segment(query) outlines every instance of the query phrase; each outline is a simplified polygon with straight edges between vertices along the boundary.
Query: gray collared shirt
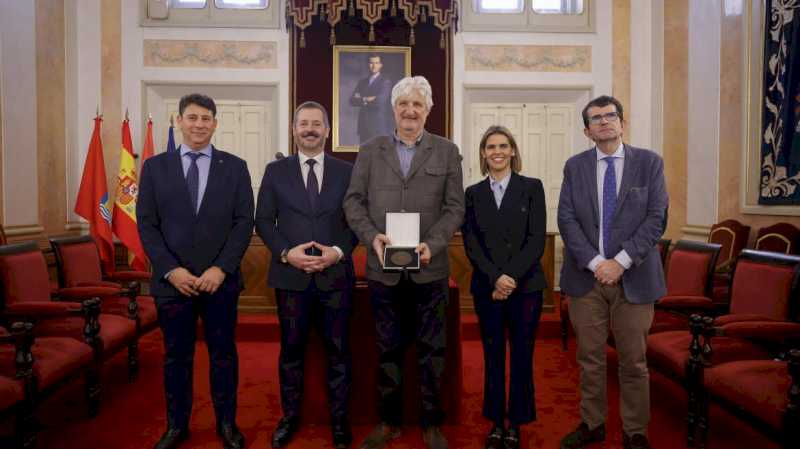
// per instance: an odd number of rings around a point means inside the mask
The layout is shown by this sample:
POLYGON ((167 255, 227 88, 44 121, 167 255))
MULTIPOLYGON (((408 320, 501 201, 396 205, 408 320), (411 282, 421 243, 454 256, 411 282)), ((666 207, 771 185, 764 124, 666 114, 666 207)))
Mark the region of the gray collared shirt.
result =
POLYGON ((416 139, 413 145, 410 146, 405 144, 399 137, 396 132, 392 136, 395 143, 396 150, 400 163, 400 167, 404 177, 407 176, 415 153, 416 148, 419 144, 424 134, 424 130, 416 139))
MULTIPOLYGON (((209 145, 197 152, 205 155, 197 158, 197 162, 199 177, 197 203, 197 208, 196 213, 199 211, 207 184, 210 169, 212 150, 211 145, 209 145)), ((191 158, 185 155, 193 151, 193 150, 187 146, 180 145, 179 151, 180 151, 182 165, 184 177, 186 177, 189 168, 191 164, 191 158)))

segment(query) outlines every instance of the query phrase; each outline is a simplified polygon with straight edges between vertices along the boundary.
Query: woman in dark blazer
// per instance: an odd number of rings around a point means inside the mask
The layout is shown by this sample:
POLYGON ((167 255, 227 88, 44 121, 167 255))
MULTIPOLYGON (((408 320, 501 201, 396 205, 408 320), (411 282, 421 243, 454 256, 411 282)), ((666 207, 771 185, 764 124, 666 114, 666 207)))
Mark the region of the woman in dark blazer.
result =
POLYGON ((543 187, 540 180, 519 175, 521 164, 517 145, 509 130, 501 126, 492 126, 484 134, 480 143, 481 172, 488 178, 466 189, 466 214, 463 235, 466 253, 474 268, 471 283, 471 290, 479 320, 484 354, 485 372, 483 415, 495 423, 486 438, 486 449, 516 449, 520 447, 520 426, 536 419, 533 379, 533 348, 542 306, 542 291, 547 285, 539 262, 545 246, 546 211, 543 187), (506 357, 506 329, 510 345, 510 376, 509 401, 506 409, 505 375, 506 357))

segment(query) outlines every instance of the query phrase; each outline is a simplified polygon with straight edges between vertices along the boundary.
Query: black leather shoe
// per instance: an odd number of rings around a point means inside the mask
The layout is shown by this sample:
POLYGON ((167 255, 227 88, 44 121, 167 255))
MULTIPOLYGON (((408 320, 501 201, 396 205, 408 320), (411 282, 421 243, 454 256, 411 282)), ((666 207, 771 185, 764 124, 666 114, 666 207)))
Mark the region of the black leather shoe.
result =
POLYGON ((520 449, 520 433, 518 428, 511 427, 506 433, 503 440, 504 445, 503 448, 506 449, 520 449))
POLYGON ((223 440, 223 449, 243 449, 245 446, 245 442, 244 437, 235 424, 222 423, 217 426, 217 434, 223 440))
POLYGON ((271 444, 273 448, 280 448, 286 446, 299 427, 299 417, 282 417, 277 424, 274 431, 273 431, 271 444))
POLYGON ((189 433, 188 429, 168 428, 154 447, 154 449, 177 449, 181 443, 189 438, 189 433))
POLYGON ((333 420, 331 426, 333 447, 337 449, 348 449, 352 442, 352 435, 351 428, 347 420, 333 420))
POLYGON ((624 433, 623 434, 623 449, 650 449, 649 441, 645 435, 641 434, 634 434, 630 436, 624 433))
POLYGON ((505 435, 505 430, 501 427, 495 425, 490 431, 487 435, 485 445, 485 449, 503 449, 503 439, 505 435))
POLYGON ((605 440, 605 428, 604 423, 591 430, 586 423, 581 422, 581 423, 576 430, 567 435, 561 440, 560 449, 584 449, 588 444, 596 442, 601 442, 605 440))

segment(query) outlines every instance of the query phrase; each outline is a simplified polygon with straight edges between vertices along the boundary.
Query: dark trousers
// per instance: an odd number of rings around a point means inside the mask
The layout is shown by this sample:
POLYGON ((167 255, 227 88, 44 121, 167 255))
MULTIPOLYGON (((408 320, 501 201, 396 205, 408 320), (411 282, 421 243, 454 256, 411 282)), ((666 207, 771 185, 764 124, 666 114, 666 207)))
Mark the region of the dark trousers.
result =
POLYGON ((512 293, 505 302, 492 300, 490 295, 475 295, 475 307, 479 320, 484 356, 485 371, 483 415, 498 425, 503 425, 507 416, 510 425, 516 426, 534 421, 536 417, 533 377, 533 358, 535 337, 542 310, 542 291, 525 293, 512 293), (506 334, 510 348, 510 373, 508 410, 506 415, 506 396, 505 379, 506 357, 506 334))
POLYGON ((441 382, 445 364, 446 332, 445 312, 448 300, 448 279, 418 284, 404 277, 396 286, 390 286, 374 281, 369 281, 372 305, 376 328, 379 363, 377 380, 379 393, 378 413, 383 422, 393 425, 400 425, 402 420, 402 364, 405 352, 412 342, 416 342, 422 402, 421 407, 421 423, 423 427, 442 424, 444 416, 440 402, 441 382))
POLYGON ((276 289, 276 295, 281 331, 281 349, 279 357, 279 371, 281 404, 285 417, 298 417, 302 402, 305 352, 310 326, 315 326, 323 341, 327 356, 327 379, 328 395, 331 418, 334 422, 343 420, 347 417, 351 380, 351 358, 349 340, 349 318, 351 311, 351 290, 319 291, 312 282, 306 291, 296 291, 276 289))
POLYGON ((196 338, 196 325, 198 317, 202 319, 210 363, 210 380, 211 392, 217 423, 235 423, 237 402, 238 374, 238 356, 235 341, 235 330, 237 318, 238 285, 229 286, 225 282, 215 294, 202 294, 196 298, 180 297, 157 297, 156 301, 160 326, 164 336, 165 353, 164 370, 164 381, 168 422, 170 427, 183 429, 188 428, 192 408, 193 386, 193 366, 196 338))

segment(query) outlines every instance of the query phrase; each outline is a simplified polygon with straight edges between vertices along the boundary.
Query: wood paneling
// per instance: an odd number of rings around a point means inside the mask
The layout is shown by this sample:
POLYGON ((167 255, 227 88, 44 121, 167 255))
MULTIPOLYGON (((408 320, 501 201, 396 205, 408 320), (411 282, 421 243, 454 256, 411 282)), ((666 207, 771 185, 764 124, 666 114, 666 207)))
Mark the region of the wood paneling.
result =
MULTIPOLYGON (((245 288, 240 297, 239 310, 251 312, 272 312, 276 310, 274 289, 267 287, 267 274, 271 256, 270 252, 258 236, 254 235, 242 261, 242 270, 245 282, 245 288)), ((466 256, 462 236, 458 233, 449 242, 448 251, 451 276, 456 282, 459 288, 460 296, 460 306, 462 310, 474 310, 472 295, 470 291, 470 281, 472 273, 472 267, 466 256)), ((544 311, 549 312, 554 310, 553 302, 555 241, 556 233, 548 233, 544 254, 541 260, 548 286, 544 293, 544 311)), ((364 246, 360 245, 353 252, 357 253, 367 251, 364 246)))

